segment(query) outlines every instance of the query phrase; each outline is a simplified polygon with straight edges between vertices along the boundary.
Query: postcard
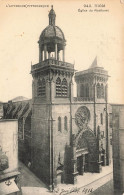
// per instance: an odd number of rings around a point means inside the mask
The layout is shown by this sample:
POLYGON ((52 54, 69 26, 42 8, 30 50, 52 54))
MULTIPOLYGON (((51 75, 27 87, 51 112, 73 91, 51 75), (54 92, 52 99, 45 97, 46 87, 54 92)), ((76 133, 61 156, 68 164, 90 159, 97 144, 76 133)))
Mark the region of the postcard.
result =
POLYGON ((2 194, 9 194, 9 189, 4 193, 4 188, 9 187, 14 180, 20 177, 20 181, 16 181, 15 192, 25 194, 48 194, 51 192, 54 194, 102 194, 111 195, 114 189, 113 184, 114 179, 113 174, 112 135, 113 131, 112 124, 114 120, 113 113, 117 111, 114 106, 119 105, 123 107, 124 101, 124 82, 123 78, 124 72, 124 57, 123 53, 124 37, 124 0, 70 0, 66 1, 62 0, 0 0, 0 89, 0 173, 1 177, 0 184, 3 189, 2 194), (10 154, 16 154, 13 159, 13 162, 10 154), (3 179, 8 184, 3 183, 3 179), (9 135, 13 133, 13 137, 9 135), (103 190, 104 186, 106 191, 103 190))

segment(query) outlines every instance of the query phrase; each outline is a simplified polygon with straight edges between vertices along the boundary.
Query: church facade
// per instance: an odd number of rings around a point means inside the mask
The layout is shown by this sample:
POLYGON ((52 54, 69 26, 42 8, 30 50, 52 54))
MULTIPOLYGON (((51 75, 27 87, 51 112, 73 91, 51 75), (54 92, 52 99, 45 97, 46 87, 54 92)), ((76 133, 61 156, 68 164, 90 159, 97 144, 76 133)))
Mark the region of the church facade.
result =
POLYGON ((32 166, 37 174, 42 175, 43 177, 50 186, 59 182, 74 183, 76 182, 76 178, 78 174, 82 175, 86 172, 100 172, 102 164, 103 166, 109 165, 109 138, 108 115, 107 88, 108 73, 101 67, 97 67, 97 60, 96 58, 90 68, 86 71, 76 72, 75 76, 75 80, 77 84, 77 97, 73 97, 73 87, 74 65, 66 62, 65 59, 65 51, 66 43, 64 34, 60 28, 55 25, 56 15, 52 7, 49 16, 49 24, 41 33, 39 41, 39 64, 32 65, 31 72, 33 79, 32 129, 32 166), (62 61, 59 60, 61 55, 62 61))
MULTIPOLYGON (((56 15, 52 7, 49 13, 49 24, 42 32, 38 41, 39 47, 39 63, 35 64, 31 66, 31 72, 33 80, 32 83, 32 100, 28 103, 28 107, 24 113, 23 105, 19 110, 23 109, 20 113, 20 129, 25 135, 25 125, 28 135, 19 141, 20 153, 21 157, 24 152, 23 148, 28 146, 30 155, 28 154, 32 171, 47 184, 48 184, 51 189, 59 183, 70 183, 75 184, 78 175, 82 175, 88 172, 94 172, 98 173, 102 171, 102 166, 109 166, 110 160, 109 115, 108 92, 108 72, 103 68, 98 66, 96 57, 89 69, 75 73, 74 64, 71 64, 65 61, 65 52, 66 42, 64 34, 60 28, 55 24, 56 20, 56 15), (73 97, 73 78, 74 76, 77 86, 77 97, 73 97), (22 115, 25 115, 25 119, 23 122, 22 115), (27 124, 22 125, 27 119, 27 124)), ((7 119, 7 108, 5 104, 4 115, 7 119)), ((11 111, 18 110, 15 106, 11 111)))

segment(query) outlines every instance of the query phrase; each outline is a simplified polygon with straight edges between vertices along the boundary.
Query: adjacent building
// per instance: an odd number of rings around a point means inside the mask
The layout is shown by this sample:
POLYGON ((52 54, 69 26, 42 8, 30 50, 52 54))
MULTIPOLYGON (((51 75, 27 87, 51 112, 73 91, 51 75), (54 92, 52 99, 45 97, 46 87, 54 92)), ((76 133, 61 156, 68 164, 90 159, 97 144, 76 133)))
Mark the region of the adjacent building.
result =
POLYGON ((18 192, 20 191, 20 187, 19 178, 20 173, 18 170, 18 121, 13 119, 12 120, 8 119, 10 120, 0 120, 0 193, 1 195, 10 194, 10 193, 13 195, 18 192))
POLYGON ((113 144, 113 174, 114 186, 115 194, 119 195, 120 194, 124 193, 124 140, 123 142, 124 138, 124 105, 120 104, 112 104, 112 112, 113 130, 112 140, 113 144))

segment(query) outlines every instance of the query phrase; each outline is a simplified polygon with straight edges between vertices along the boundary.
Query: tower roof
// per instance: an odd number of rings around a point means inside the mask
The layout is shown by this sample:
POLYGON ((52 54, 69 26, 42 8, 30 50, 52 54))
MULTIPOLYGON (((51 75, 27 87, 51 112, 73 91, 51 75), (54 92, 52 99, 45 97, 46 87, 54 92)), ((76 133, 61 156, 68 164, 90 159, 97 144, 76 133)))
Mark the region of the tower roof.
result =
POLYGON ((98 67, 97 60, 97 56, 96 56, 90 67, 91 68, 93 68, 98 67))
POLYGON ((40 36, 40 40, 49 39, 53 38, 57 38, 62 40, 65 41, 64 33, 62 31, 58 26, 48 25, 42 32, 40 36))
POLYGON ((86 70, 81 71, 77 72, 76 73, 76 77, 89 74, 93 73, 97 74, 104 75, 108 76, 108 71, 104 70, 104 68, 99 66, 98 67, 98 63, 97 56, 96 56, 90 67, 86 70))
POLYGON ((49 42, 56 40, 60 41, 60 43, 64 43, 66 41, 64 35, 63 31, 57 26, 55 25, 55 21, 56 15, 54 10, 53 9, 53 5, 50 11, 48 17, 49 15, 49 24, 42 32, 40 36, 39 42, 45 43, 44 42, 44 41, 49 42))

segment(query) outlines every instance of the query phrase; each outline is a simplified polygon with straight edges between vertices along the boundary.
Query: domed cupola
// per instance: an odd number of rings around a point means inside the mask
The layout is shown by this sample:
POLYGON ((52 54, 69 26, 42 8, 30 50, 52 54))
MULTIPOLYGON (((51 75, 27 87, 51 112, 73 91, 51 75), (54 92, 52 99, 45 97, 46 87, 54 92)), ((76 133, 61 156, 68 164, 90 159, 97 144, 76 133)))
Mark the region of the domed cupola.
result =
POLYGON ((48 59, 53 58, 57 60, 60 60, 60 56, 62 56, 64 62, 65 58, 64 60, 65 51, 64 53, 66 43, 65 45, 66 40, 65 39, 64 34, 61 29, 57 26, 55 26, 55 22, 56 16, 55 11, 53 9, 53 5, 50 11, 48 17, 49 15, 49 25, 43 30, 41 34, 38 42, 39 44, 39 51, 40 55, 39 56, 39 60, 40 62, 45 60, 48 59), (62 54, 60 53, 62 50, 62 54))
POLYGON ((43 42, 45 39, 48 43, 49 41, 50 43, 51 39, 57 39, 64 42, 65 40, 64 34, 61 29, 57 26, 51 25, 47 26, 42 32, 40 37, 40 41, 43 42))

